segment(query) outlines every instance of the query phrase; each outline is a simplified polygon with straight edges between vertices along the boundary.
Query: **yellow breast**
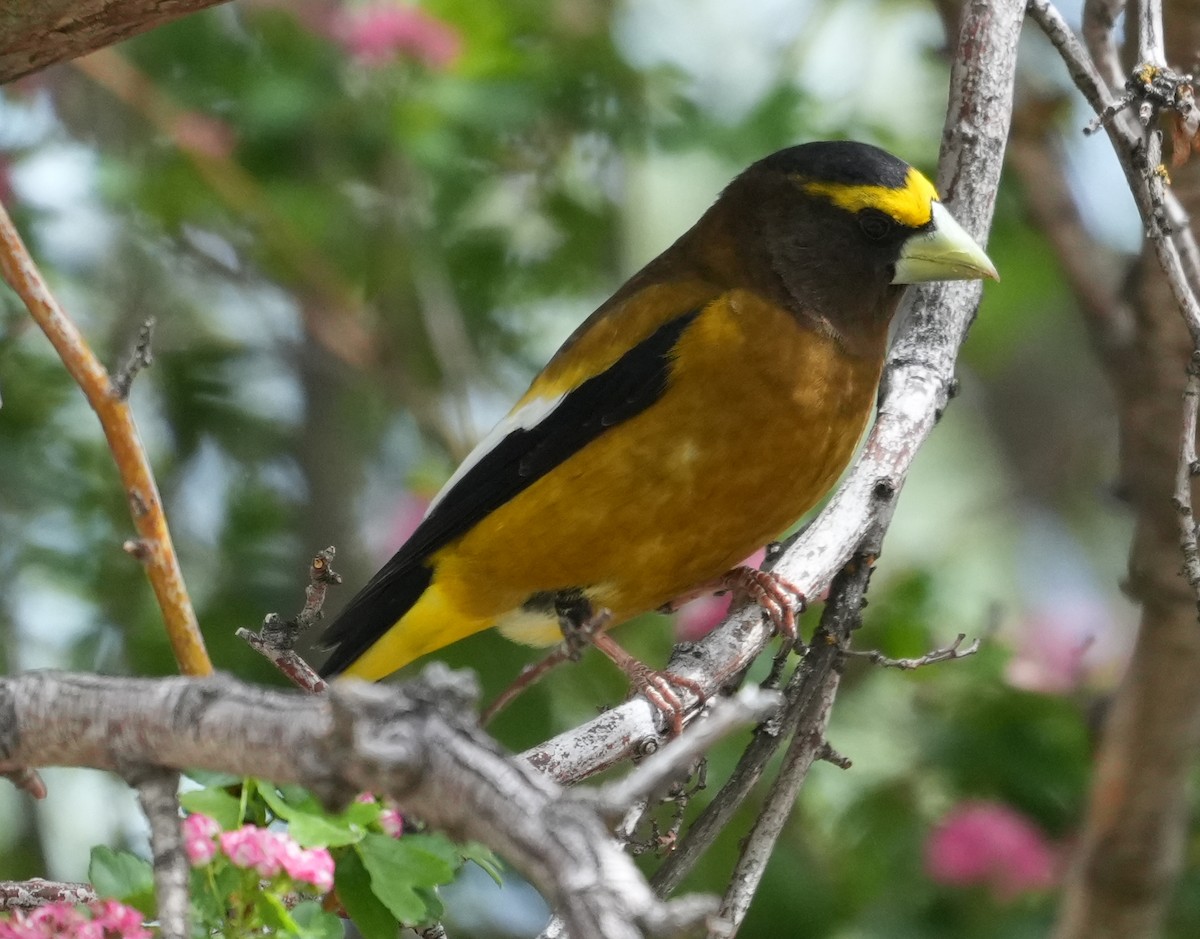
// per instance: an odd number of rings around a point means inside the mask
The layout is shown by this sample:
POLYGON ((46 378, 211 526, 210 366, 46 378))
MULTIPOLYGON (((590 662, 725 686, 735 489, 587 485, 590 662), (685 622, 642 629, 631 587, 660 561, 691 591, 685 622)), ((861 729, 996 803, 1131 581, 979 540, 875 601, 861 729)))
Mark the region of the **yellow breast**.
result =
POLYGON ((553 619, 521 608, 532 594, 581 587, 596 606, 609 607, 617 621, 658 606, 729 569, 803 515, 829 490, 848 462, 870 414, 882 364, 884 339, 881 326, 877 356, 850 357, 833 337, 800 325, 794 317, 746 291, 732 291, 709 303, 680 339, 667 391, 654 405, 591 443, 435 555, 436 580, 452 604, 471 617, 507 618, 507 630, 530 642, 553 642, 559 637, 553 619))

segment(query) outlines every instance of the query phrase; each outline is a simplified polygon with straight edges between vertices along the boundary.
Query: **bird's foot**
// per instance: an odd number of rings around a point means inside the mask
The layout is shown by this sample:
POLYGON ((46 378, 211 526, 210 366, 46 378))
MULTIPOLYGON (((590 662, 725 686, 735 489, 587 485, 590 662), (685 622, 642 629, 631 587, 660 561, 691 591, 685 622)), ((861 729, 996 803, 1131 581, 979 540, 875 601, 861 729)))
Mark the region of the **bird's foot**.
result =
POLYGON ((718 595, 731 591, 742 592, 756 603, 767 615, 776 631, 794 643, 797 637, 796 614, 804 612, 807 606, 807 599, 799 587, 779 575, 743 565, 732 569, 720 577, 696 587, 659 608, 660 612, 671 613, 676 611, 688 602, 701 596, 718 595))
POLYGON ((606 609, 594 610, 589 600, 580 592, 563 592, 556 599, 556 609, 564 636, 566 655, 575 660, 586 646, 593 645, 626 674, 635 690, 641 693, 665 718, 673 736, 678 736, 683 730, 683 718, 689 708, 680 693, 691 693, 702 705, 708 697, 701 685, 693 680, 651 668, 638 660, 617 643, 607 632, 612 623, 612 613, 606 609))
POLYGON ((604 631, 593 633, 591 642, 626 674, 635 690, 643 695, 665 718, 672 736, 679 736, 683 729, 683 718, 689 706, 680 693, 685 692, 694 696, 700 706, 707 701, 708 696, 703 687, 694 680, 662 670, 652 669, 631 655, 604 631))
POLYGON ((741 566, 728 572, 723 579, 728 585, 728 589, 741 590, 765 612, 779 634, 783 635, 788 641, 794 643, 797 637, 796 615, 806 610, 807 600, 803 592, 792 582, 772 572, 741 566))

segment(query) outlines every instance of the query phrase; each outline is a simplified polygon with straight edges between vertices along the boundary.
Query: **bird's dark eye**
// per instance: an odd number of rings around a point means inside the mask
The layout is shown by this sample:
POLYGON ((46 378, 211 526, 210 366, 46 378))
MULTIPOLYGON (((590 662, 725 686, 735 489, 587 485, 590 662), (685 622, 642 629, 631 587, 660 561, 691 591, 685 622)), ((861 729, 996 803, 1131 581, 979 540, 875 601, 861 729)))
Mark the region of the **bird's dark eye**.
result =
POLYGON ((891 231, 894 225, 893 220, 883 212, 872 209, 864 209, 859 212, 857 217, 862 230, 870 239, 879 240, 887 236, 891 231))

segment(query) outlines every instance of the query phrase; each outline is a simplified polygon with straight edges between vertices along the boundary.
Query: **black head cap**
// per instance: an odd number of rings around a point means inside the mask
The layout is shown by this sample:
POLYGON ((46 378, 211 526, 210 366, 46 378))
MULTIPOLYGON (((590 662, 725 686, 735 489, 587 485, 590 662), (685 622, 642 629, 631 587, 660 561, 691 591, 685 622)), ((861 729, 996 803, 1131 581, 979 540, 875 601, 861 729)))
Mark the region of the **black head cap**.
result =
POLYGON ((851 141, 816 141, 795 146, 778 151, 759 161, 748 169, 746 173, 765 170, 790 176, 795 175, 829 182, 852 185, 881 185, 892 189, 905 187, 910 168, 908 164, 874 145, 851 141))

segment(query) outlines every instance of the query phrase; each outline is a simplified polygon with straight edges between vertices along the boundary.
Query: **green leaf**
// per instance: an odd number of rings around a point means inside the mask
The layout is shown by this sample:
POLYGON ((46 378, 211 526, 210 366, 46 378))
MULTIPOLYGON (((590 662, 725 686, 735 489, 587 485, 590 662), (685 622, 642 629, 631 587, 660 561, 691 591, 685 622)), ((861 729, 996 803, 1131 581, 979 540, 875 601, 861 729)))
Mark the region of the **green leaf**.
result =
MULTIPOLYGON (((300 929, 300 934, 303 939, 343 939, 345 930, 339 917, 323 909, 318 901, 306 900, 295 906, 291 911, 292 918, 300 929)), ((392 925, 393 933, 396 927, 392 925)))
POLYGON ((335 885, 337 894, 349 916, 365 939, 396 939, 399 924, 386 905, 373 893, 370 876, 357 850, 347 852, 339 858, 335 871, 335 885))
POLYGON ((424 921, 436 921, 442 919, 445 913, 444 906, 435 887, 418 887, 413 890, 421 899, 426 908, 424 921))
POLYGON ((210 868, 193 868, 190 877, 190 898, 193 910, 193 918, 199 918, 198 926, 207 934, 220 929, 223 924, 226 913, 226 891, 222 890, 222 876, 212 877, 210 868))
POLYGON ((149 916, 155 913, 155 899, 152 867, 147 861, 127 852, 117 852, 105 846, 97 846, 92 849, 88 872, 88 877, 99 896, 113 898, 133 906, 149 916))
POLYGON ((418 888, 431 888, 450 881, 461 863, 456 847, 442 835, 413 835, 397 839, 371 832, 356 847, 370 876, 372 891, 402 923, 410 924, 424 922, 435 917, 430 903, 418 892, 418 888))
POLYGON ((395 844, 403 843, 408 851, 441 861, 447 866, 448 872, 441 879, 429 882, 430 886, 450 882, 462 863, 461 847, 439 832, 405 835, 402 839, 395 839, 385 835, 375 836, 395 844))
POLYGON ((352 802, 339 817, 359 826, 366 828, 377 822, 384 806, 377 802, 352 802))
POLYGON ((258 794, 279 819, 290 820, 295 813, 295 809, 291 806, 283 795, 273 785, 255 780, 255 787, 258 794))
POLYGON ((365 829, 342 818, 333 818, 304 814, 296 814, 288 823, 289 834, 303 847, 336 847, 357 843, 366 835, 365 829))
POLYGON ((257 791, 276 816, 287 821, 290 835, 303 847, 333 847, 353 844, 359 841, 365 833, 365 826, 358 823, 357 818, 362 816, 373 817, 378 815, 378 807, 368 813, 351 813, 349 809, 345 812, 336 814, 328 813, 312 795, 302 788, 291 786, 277 789, 269 784, 257 782, 257 791))
POLYGON ((499 857, 488 847, 480 843, 472 841, 459 846, 460 855, 465 860, 473 862, 484 870, 498 886, 502 885, 503 863, 499 857))
POLYGON ((223 789, 201 789, 182 793, 179 798, 180 805, 189 812, 205 814, 214 819, 222 829, 227 831, 237 829, 242 821, 242 812, 241 801, 223 789))
POLYGON ((328 819, 337 819, 340 815, 328 812, 311 793, 299 786, 286 786, 276 787, 271 784, 255 780, 257 791, 277 817, 289 821, 301 815, 305 815, 328 819))
POLYGON ((267 926, 272 927, 276 933, 284 932, 297 937, 300 933, 300 927, 293 919, 291 913, 279 897, 269 890, 257 892, 255 906, 267 926))

